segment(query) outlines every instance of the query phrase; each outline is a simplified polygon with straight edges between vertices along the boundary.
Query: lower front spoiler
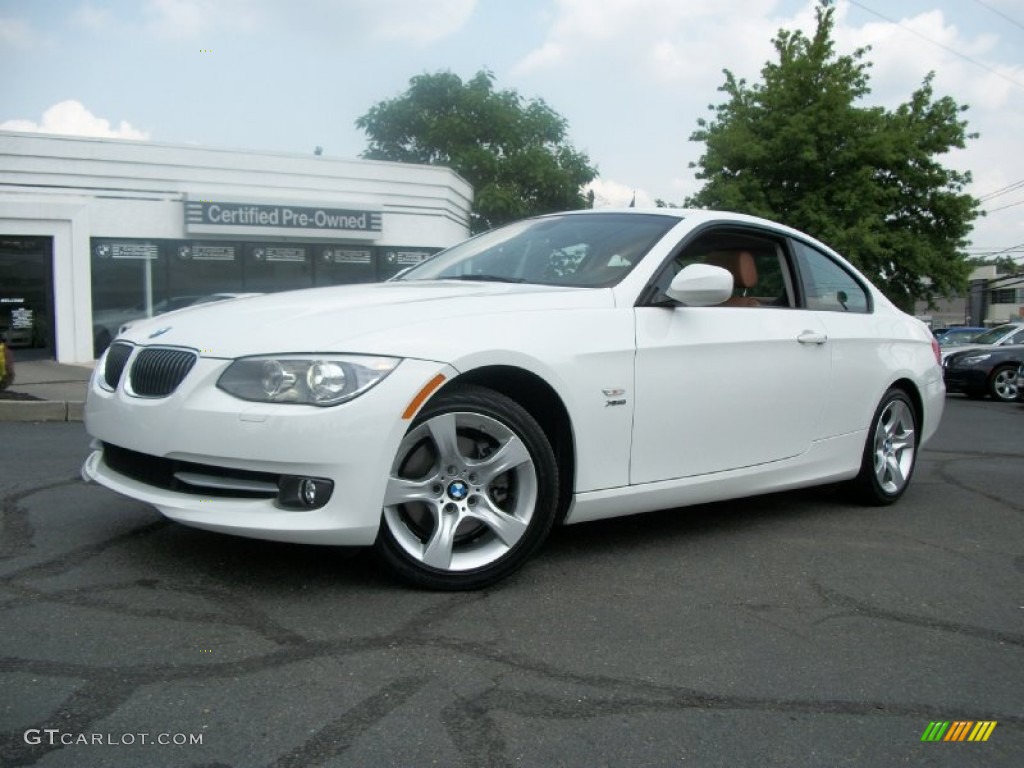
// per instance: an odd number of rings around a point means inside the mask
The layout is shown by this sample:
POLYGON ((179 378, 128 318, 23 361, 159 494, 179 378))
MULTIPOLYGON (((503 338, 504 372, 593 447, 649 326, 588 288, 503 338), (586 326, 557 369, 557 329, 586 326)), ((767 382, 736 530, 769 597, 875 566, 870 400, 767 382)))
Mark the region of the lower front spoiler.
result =
POLYGON ((341 546, 368 546, 374 543, 379 528, 380 514, 375 515, 371 522, 360 524, 367 516, 342 507, 342 494, 337 494, 326 507, 311 511, 283 510, 269 499, 229 498, 176 492, 154 487, 117 473, 104 463, 102 450, 96 450, 88 456, 82 467, 82 477, 87 482, 95 482, 118 493, 151 505, 169 519, 193 527, 245 537, 286 542, 341 546))
POLYGON ((986 394, 988 382, 987 375, 982 371, 959 371, 952 373, 947 372, 944 378, 947 393, 957 394, 982 395, 986 394))

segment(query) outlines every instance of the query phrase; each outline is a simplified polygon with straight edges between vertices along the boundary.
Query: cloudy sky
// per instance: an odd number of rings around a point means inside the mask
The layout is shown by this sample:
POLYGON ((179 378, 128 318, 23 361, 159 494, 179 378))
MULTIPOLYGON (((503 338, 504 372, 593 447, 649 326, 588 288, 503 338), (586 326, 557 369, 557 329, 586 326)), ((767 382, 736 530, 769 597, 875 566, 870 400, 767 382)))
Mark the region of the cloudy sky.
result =
MULTIPOLYGON (((724 68, 755 82, 771 51, 771 39, 780 28, 812 29, 814 0, 263 0, 0 0, 0 130, 33 130, 170 143, 306 154, 321 145, 328 156, 357 157, 367 142, 353 122, 378 101, 402 94, 413 75, 449 70, 467 79, 482 68, 494 72, 497 86, 542 99, 569 120, 572 144, 589 155, 601 174, 594 188, 600 205, 626 204, 635 192, 638 206, 658 198, 679 202, 699 187, 688 164, 699 156, 702 147, 687 140, 710 104, 720 102, 724 68)), ((892 107, 906 100, 929 71, 936 71, 935 90, 971 107, 965 116, 979 137, 946 161, 975 175, 972 192, 985 200, 986 215, 975 227, 972 252, 1024 253, 1024 0, 837 0, 837 41, 840 52, 871 45, 873 103, 892 107)))

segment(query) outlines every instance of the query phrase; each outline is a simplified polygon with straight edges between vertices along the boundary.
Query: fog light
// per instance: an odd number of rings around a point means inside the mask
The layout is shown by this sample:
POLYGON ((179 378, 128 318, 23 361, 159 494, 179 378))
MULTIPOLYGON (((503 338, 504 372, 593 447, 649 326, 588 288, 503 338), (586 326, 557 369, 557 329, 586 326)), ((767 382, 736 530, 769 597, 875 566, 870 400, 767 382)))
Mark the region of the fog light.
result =
POLYGON ((285 476, 279 482, 278 502, 283 508, 309 510, 321 508, 329 501, 333 491, 333 481, 324 478, 285 476))
POLYGON ((307 506, 312 507, 316 506, 318 488, 316 480, 307 478, 300 481, 299 488, 299 495, 302 500, 307 506))

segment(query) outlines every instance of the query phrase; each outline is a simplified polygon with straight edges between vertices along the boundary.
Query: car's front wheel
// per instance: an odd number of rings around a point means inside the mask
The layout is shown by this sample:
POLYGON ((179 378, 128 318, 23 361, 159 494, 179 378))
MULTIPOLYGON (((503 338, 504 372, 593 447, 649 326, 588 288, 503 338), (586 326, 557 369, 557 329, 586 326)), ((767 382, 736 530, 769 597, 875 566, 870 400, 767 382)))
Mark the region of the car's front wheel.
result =
POLYGON ((893 503, 903 495, 911 479, 916 463, 918 443, 918 419, 916 410, 908 395, 901 389, 895 388, 889 390, 881 400, 873 417, 863 453, 860 473, 853 482, 865 502, 875 505, 885 505, 893 503))
POLYGON ((535 419, 515 401, 493 390, 475 386, 456 385, 426 405, 404 437, 394 459, 385 494, 381 527, 376 547, 386 564, 408 582, 431 589, 476 589, 492 584, 516 571, 546 539, 556 514, 558 474, 552 447, 535 419))
POLYGON ((1005 402, 1016 402, 1018 393, 1017 384, 1017 366, 1000 366, 992 374, 989 381, 989 392, 993 399, 1005 402))

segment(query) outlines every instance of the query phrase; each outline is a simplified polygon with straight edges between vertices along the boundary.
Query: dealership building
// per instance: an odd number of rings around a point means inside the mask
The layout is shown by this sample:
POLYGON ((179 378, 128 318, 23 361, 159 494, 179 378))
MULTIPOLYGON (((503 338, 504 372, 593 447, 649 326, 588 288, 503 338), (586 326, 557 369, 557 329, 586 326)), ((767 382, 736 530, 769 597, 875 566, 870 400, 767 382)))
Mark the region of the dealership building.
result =
POLYGON ((123 323, 225 294, 271 292, 291 289, 383 280, 468 235, 472 190, 468 183, 451 170, 439 167, 298 155, 274 154, 0 131, 0 331, 11 344, 66 363, 91 362, 123 323))

